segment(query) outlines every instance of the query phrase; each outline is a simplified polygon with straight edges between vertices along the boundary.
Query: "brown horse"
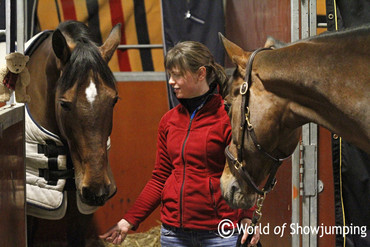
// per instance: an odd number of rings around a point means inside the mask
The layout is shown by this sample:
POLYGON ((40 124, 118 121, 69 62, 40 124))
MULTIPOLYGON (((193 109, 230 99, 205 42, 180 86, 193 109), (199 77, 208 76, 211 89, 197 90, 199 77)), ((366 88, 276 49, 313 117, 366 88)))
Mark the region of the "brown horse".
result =
MULTIPOLYGON (((112 180, 108 163, 107 142, 112 130, 113 109, 118 98, 118 94, 113 74, 109 68, 108 63, 119 44, 121 35, 120 24, 114 27, 104 44, 99 46, 93 42, 87 26, 82 23, 74 21, 67 21, 59 25, 57 29, 43 40, 32 52, 27 66, 30 73, 31 82, 26 92, 31 96, 31 101, 27 106, 30 114, 42 131, 46 130, 59 138, 67 149, 67 153, 73 164, 72 172, 74 176, 77 197, 83 203, 89 206, 102 206, 117 188, 112 180)), ((56 185, 59 178, 66 178, 66 173, 60 173, 57 169, 49 172, 48 176, 42 175, 48 181, 47 185, 56 185), (59 173, 62 177, 57 177, 59 173)), ((44 155, 51 157, 54 151, 56 157, 61 147, 56 147, 54 142, 54 150, 49 149, 49 153, 44 155)), ((75 240, 73 236, 70 245, 81 246, 85 240, 75 240)))
POLYGON ((221 38, 228 55, 237 67, 228 85, 228 94, 225 99, 231 106, 229 113, 232 127, 232 142, 226 150, 227 162, 221 180, 221 187, 224 198, 231 206, 239 208, 248 208, 255 204, 256 194, 264 194, 273 187, 275 174, 283 159, 291 155, 298 143, 300 136, 300 126, 313 121, 337 134, 370 154, 370 45, 370 27, 364 27, 353 30, 321 35, 297 42, 279 49, 262 49, 253 53, 245 51, 222 36, 221 38), (263 190, 258 187, 267 176, 269 176, 263 190))

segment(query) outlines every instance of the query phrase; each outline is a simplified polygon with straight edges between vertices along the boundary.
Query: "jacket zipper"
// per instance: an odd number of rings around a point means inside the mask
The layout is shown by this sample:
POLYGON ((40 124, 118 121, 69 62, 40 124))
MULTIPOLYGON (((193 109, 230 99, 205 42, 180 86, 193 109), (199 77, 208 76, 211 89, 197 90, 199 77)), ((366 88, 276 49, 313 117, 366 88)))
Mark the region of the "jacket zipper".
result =
POLYGON ((190 121, 188 127, 187 134, 184 141, 182 146, 181 155, 183 163, 183 179, 180 192, 180 227, 184 226, 183 225, 183 192, 185 181, 185 176, 186 166, 184 154, 185 145, 188 139, 190 132, 192 122, 196 114, 203 106, 205 102, 203 102, 192 114, 190 118, 190 121))

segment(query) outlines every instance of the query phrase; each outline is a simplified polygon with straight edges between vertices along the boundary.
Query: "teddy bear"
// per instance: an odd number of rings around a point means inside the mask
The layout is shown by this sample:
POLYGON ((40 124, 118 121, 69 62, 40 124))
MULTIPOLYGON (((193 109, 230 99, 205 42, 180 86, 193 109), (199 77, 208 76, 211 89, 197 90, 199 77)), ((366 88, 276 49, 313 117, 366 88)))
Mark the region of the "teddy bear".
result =
POLYGON ((22 103, 26 103, 30 101, 30 96, 26 92, 26 88, 30 82, 30 77, 29 72, 25 64, 29 61, 29 58, 30 57, 18 52, 14 52, 5 56, 6 66, 0 68, 0 102, 4 102, 9 101, 11 91, 15 91, 15 98, 17 102, 22 103))

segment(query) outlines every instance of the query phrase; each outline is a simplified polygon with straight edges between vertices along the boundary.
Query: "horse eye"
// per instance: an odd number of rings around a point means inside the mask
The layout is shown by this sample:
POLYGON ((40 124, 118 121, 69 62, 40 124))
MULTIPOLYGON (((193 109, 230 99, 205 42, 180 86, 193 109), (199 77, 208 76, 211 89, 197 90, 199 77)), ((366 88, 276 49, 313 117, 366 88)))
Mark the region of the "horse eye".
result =
POLYGON ((60 100, 60 105, 64 110, 69 111, 72 109, 72 104, 71 102, 67 102, 67 101, 60 100))

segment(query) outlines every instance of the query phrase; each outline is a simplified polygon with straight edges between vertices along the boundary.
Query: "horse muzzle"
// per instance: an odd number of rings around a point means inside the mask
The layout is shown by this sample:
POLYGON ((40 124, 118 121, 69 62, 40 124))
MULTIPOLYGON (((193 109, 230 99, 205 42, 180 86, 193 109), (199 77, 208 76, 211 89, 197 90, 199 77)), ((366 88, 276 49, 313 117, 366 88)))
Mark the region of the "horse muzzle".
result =
POLYGON ((248 194, 244 193, 235 177, 231 176, 226 179, 223 177, 221 177, 221 189, 222 195, 223 197, 231 208, 238 209, 236 208, 248 209, 254 206, 256 201, 256 194, 254 193, 248 194))
POLYGON ((109 197, 110 191, 110 185, 104 185, 106 186, 99 187, 87 186, 83 186, 80 193, 81 201, 91 206, 103 206, 109 197))

